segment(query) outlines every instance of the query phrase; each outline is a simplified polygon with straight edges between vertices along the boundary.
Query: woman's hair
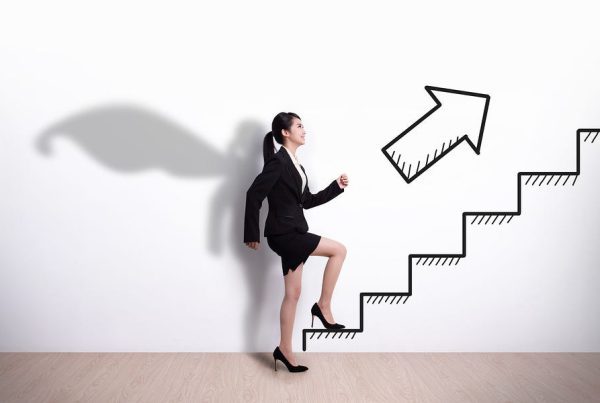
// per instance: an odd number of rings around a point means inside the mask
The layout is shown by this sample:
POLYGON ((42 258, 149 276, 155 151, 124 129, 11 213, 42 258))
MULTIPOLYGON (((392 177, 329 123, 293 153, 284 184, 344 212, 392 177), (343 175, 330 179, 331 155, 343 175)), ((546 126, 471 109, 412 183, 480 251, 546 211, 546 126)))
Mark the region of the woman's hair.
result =
POLYGON ((272 130, 264 136, 263 145, 263 158, 265 162, 273 156, 275 152, 274 140, 283 146, 283 140, 282 129, 290 130, 294 118, 301 119, 298 115, 292 112, 279 112, 274 118, 272 122, 272 130))

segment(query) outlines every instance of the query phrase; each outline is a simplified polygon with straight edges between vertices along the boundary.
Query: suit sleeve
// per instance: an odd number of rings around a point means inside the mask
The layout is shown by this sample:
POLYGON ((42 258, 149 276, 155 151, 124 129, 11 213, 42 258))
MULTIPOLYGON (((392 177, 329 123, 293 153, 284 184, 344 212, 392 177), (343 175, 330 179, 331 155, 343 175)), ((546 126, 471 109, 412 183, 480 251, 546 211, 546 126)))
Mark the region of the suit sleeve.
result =
POLYGON ((260 242, 259 213, 263 201, 277 181, 281 175, 282 163, 278 158, 272 158, 265 163, 261 173, 255 179, 247 191, 246 196, 244 227, 244 243, 249 242, 260 242))
POLYGON ((316 194, 312 194, 309 189, 307 183, 307 194, 302 206, 306 209, 309 209, 325 203, 331 200, 340 194, 344 192, 344 189, 339 187, 337 179, 332 182, 325 188, 316 194))

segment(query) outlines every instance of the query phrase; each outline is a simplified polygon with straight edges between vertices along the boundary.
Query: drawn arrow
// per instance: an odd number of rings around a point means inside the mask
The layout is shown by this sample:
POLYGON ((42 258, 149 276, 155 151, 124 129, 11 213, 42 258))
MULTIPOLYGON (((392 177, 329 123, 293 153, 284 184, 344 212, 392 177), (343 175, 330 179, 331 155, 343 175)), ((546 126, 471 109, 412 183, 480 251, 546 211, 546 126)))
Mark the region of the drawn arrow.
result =
POLYGON ((382 148, 382 152, 407 183, 412 182, 462 142, 466 141, 476 153, 480 154, 482 140, 490 99, 490 95, 429 86, 425 86, 425 89, 435 102, 435 106, 424 115, 382 148))

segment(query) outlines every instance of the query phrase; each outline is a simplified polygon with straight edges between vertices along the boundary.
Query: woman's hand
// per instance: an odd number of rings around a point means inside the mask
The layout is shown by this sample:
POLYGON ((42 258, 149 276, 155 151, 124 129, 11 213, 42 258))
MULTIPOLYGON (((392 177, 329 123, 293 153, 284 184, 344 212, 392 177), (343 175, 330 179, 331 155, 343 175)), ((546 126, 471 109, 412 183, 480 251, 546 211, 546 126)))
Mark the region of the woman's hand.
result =
POLYGON ((344 172, 338 179, 337 177, 337 182, 340 188, 343 189, 348 186, 349 181, 347 176, 344 172))
POLYGON ((245 244, 249 247, 255 250, 258 250, 260 242, 246 242, 245 244))

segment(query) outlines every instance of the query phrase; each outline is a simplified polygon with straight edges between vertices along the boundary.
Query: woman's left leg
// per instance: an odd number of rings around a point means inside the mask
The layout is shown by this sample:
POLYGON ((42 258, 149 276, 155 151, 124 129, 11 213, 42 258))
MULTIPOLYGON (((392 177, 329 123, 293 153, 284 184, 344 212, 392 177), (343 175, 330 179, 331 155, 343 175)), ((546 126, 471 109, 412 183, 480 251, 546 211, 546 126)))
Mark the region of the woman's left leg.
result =
POLYGON ((331 310, 331 302, 334 289, 347 253, 345 245, 337 241, 322 236, 316 249, 311 254, 311 256, 324 256, 328 258, 323 276, 322 290, 318 305, 327 321, 331 323, 335 323, 331 310))

